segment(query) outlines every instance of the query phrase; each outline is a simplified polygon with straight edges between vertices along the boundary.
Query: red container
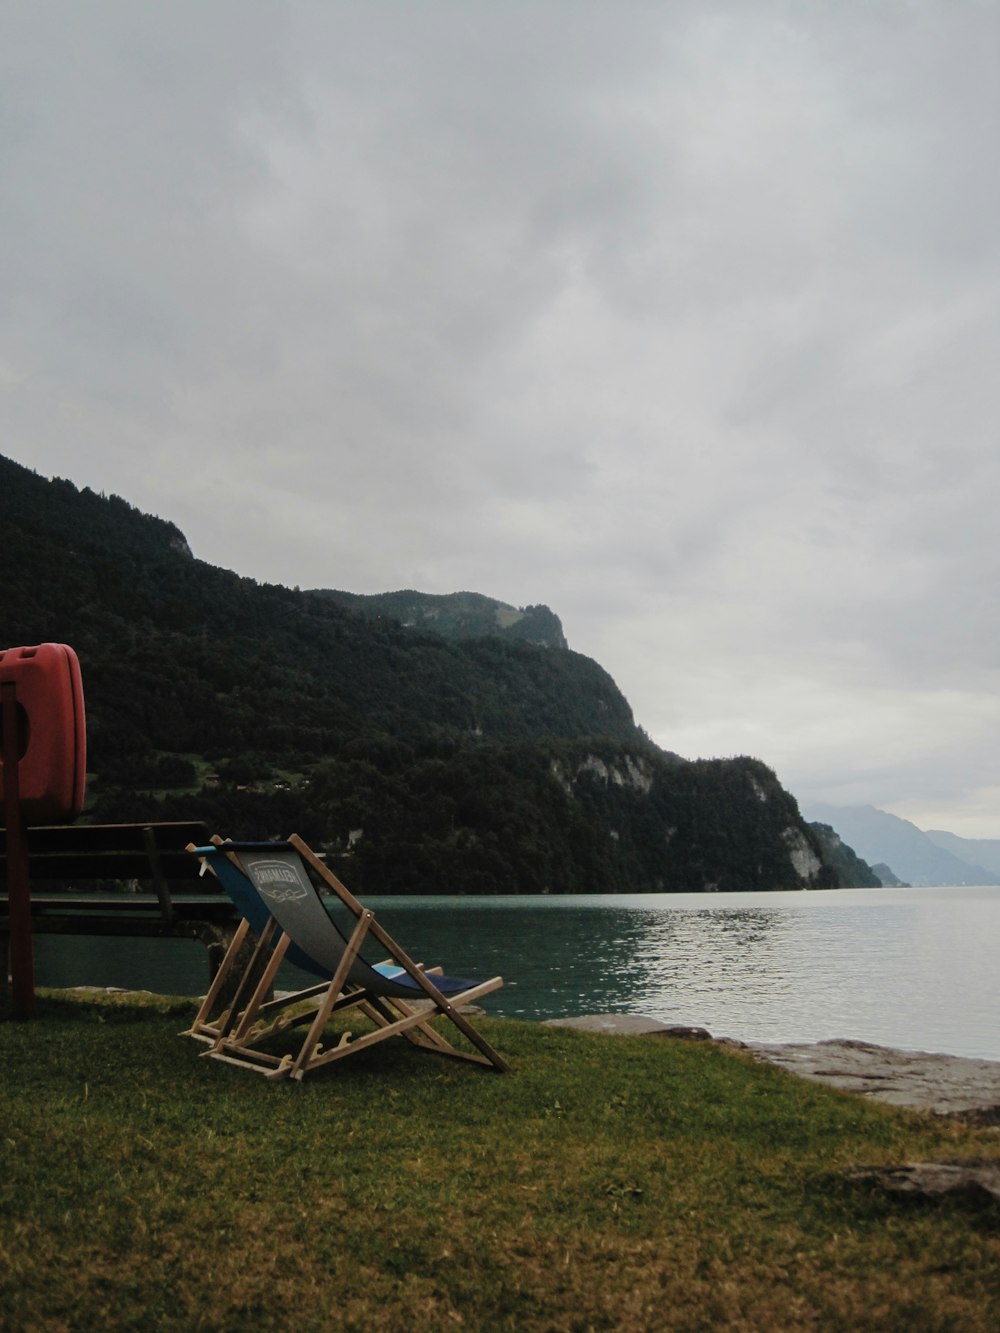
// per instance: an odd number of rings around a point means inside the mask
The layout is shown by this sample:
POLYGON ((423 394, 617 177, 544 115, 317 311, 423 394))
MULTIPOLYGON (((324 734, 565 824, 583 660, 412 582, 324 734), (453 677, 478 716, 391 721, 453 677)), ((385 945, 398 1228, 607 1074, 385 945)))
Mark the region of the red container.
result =
MULTIPOLYGON (((86 779, 86 728, 82 682, 78 658, 74 650, 65 644, 47 643, 0 651, 0 684, 13 683, 16 689, 20 759, 18 777, 21 810, 26 824, 69 822, 78 816, 83 807, 86 779)), ((3 760, 0 752, 0 799, 4 791, 3 760)))

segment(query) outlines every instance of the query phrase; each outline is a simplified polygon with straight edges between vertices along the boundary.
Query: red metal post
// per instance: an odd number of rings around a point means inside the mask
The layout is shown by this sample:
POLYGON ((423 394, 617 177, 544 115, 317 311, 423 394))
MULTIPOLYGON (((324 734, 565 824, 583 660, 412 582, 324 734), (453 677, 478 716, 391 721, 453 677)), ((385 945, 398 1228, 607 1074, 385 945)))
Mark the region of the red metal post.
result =
POLYGON ((20 802, 19 777, 20 750, 16 683, 4 681, 0 686, 0 706, 2 710, 4 787, 4 806, 10 935, 9 951, 13 1011, 16 1017, 30 1018, 34 1005, 34 962, 26 829, 20 802))

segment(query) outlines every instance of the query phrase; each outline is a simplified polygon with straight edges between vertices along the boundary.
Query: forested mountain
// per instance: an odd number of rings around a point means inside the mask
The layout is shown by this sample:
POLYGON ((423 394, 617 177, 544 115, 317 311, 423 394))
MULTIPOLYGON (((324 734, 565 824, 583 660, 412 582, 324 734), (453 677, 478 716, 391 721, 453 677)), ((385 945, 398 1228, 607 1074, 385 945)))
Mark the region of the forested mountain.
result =
POLYGON ((840 884, 852 887, 881 887, 886 882, 880 877, 877 869, 869 865, 857 855, 853 848, 845 843, 837 832, 828 824, 813 821, 810 826, 820 845, 824 860, 835 871, 840 884))
POLYGON ((408 605, 541 626, 544 646, 504 632, 465 638, 475 625, 445 637, 389 615, 390 601, 349 609, 350 596, 264 585, 196 560, 175 525, 63 480, 49 480, 0 457, 0 521, 4 535, 0 647, 59 640, 73 645, 81 659, 88 713, 90 796, 85 818, 101 821, 204 817, 224 835, 260 837, 298 832, 345 858, 341 871, 352 887, 364 892, 594 892, 782 888, 838 883, 815 835, 769 769, 753 759, 686 762, 655 747, 642 732, 614 681, 598 664, 563 647, 560 622, 547 608, 515 609, 465 593, 466 603, 397 593, 408 605))

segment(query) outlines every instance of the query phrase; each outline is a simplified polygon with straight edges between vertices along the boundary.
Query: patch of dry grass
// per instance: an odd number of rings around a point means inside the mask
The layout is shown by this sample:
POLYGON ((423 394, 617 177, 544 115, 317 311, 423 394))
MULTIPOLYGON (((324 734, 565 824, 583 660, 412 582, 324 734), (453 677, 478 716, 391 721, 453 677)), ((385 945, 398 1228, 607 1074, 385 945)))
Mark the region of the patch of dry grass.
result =
POLYGON ((841 1177, 848 1164, 1000 1154, 998 1135, 862 1102, 708 1046, 590 1035, 495 1020, 483 1028, 515 1065, 505 1078, 386 1043, 296 1084, 278 1084, 199 1058, 200 1046, 175 1035, 191 1013, 186 1002, 48 998, 31 1023, 0 1023, 5 1092, 0 1162, 0 1326, 13 1329, 436 1329, 995 1329, 1000 1301, 1000 1212, 900 1204, 841 1177))

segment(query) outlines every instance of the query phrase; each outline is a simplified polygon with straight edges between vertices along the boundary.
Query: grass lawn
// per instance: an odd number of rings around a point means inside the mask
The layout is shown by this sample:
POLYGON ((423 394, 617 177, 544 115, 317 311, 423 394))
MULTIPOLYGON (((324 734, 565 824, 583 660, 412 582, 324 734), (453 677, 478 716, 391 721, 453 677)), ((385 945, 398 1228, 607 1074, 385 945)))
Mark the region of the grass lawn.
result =
POLYGON ((1000 1323, 1000 1208, 902 1203, 841 1177, 848 1165, 1000 1154, 1000 1132, 966 1128, 823 1089, 709 1044, 567 1032, 513 1021, 483 1020, 483 1031, 515 1066, 507 1077, 417 1052, 403 1041, 385 1043, 296 1083, 276 1083, 198 1056, 204 1047, 176 1035, 194 1013, 190 1001, 46 994, 32 1022, 0 1022, 0 1328, 7 1330, 200 1329, 390 1330, 795 1329, 996 1330, 1000 1323))

